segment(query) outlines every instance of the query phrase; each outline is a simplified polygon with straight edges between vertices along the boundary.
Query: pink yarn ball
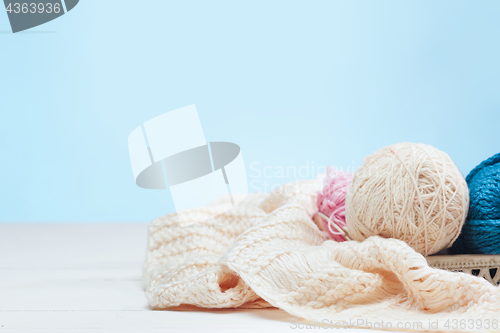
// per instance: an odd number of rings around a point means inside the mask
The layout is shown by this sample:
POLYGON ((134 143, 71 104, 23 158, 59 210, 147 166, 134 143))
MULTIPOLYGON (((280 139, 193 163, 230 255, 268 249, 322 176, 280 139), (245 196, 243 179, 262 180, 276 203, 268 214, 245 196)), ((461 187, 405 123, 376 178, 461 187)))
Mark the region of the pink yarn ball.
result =
POLYGON ((326 230, 333 240, 340 242, 344 241, 343 233, 340 233, 333 228, 329 223, 334 223, 342 229, 346 227, 345 208, 345 203, 347 192, 353 176, 353 174, 348 172, 339 171, 329 166, 326 171, 326 176, 323 182, 324 186, 322 191, 318 192, 317 203, 318 211, 330 218, 330 222, 321 218, 321 222, 323 225, 323 230, 326 230))

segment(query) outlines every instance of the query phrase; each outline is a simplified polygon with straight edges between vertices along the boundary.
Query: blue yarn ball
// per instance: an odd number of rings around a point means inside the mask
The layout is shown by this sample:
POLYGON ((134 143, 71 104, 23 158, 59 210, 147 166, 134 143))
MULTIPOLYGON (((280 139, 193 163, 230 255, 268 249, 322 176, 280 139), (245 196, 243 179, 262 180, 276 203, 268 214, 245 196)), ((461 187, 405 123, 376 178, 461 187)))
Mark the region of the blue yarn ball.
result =
POLYGON ((470 196, 470 205, 467 218, 460 235, 453 246, 454 252, 465 254, 500 254, 500 153, 484 161, 472 170, 466 178, 468 184, 470 196))

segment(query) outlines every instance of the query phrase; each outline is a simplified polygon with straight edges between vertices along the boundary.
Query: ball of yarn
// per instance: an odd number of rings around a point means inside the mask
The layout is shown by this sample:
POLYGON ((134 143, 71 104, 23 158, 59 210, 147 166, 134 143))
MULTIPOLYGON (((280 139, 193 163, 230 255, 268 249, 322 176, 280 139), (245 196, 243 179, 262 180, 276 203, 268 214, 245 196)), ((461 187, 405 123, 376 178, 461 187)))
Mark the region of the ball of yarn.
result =
POLYGON ((323 181, 323 189, 318 193, 317 202, 318 211, 327 216, 329 220, 322 219, 318 220, 323 224, 321 229, 327 231, 332 239, 340 242, 345 240, 342 233, 332 228, 331 223, 334 223, 341 228, 346 227, 345 212, 345 201, 348 188, 352 178, 352 173, 340 171, 330 167, 326 169, 326 175, 323 181))
POLYGON ((402 143, 380 149, 364 159, 362 166, 355 173, 346 198, 346 221, 350 237, 359 241, 375 235, 403 240, 416 251, 424 255, 430 255, 450 246, 458 236, 467 214, 468 204, 468 188, 463 176, 447 154, 429 145, 409 143, 402 143))
POLYGON ((459 237, 453 247, 454 252, 465 254, 500 254, 500 153, 484 161, 471 171, 466 179, 469 187, 470 197, 470 203, 468 215, 459 237))

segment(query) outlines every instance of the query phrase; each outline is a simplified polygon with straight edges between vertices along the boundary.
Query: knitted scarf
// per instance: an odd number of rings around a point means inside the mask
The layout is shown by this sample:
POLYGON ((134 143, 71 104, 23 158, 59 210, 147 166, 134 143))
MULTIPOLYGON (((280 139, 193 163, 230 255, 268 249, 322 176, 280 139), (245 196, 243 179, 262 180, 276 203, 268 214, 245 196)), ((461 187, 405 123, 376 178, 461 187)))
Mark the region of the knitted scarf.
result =
POLYGON ((339 243, 328 239, 326 234, 317 227, 310 217, 316 211, 316 195, 322 184, 316 181, 300 181, 287 184, 268 194, 250 194, 244 202, 227 212, 223 212, 228 199, 222 199, 212 205, 193 209, 188 212, 190 222, 180 223, 175 214, 167 215, 153 221, 149 231, 149 246, 144 277, 148 301, 153 308, 166 309, 187 305, 208 308, 257 308, 276 307, 309 321, 352 322, 352 318, 358 318, 396 323, 402 320, 422 321, 424 330, 428 321, 438 319, 441 327, 449 320, 479 319, 492 320, 500 318, 500 289, 481 278, 463 273, 451 272, 429 267, 425 258, 400 240, 371 237, 362 242, 351 241, 339 243), (216 218, 206 219, 215 212, 222 212, 216 218))

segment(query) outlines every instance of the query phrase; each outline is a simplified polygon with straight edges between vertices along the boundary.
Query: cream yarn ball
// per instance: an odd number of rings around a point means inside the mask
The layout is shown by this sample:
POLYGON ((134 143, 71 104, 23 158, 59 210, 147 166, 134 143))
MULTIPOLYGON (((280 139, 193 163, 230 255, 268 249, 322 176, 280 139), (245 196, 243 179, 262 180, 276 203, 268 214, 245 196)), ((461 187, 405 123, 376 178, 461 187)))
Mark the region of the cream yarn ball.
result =
POLYGON ((455 241, 459 234, 467 214, 469 197, 467 185, 463 176, 447 154, 429 145, 409 143, 401 143, 380 149, 364 159, 362 166, 355 173, 346 198, 346 222, 349 234, 355 240, 361 241, 373 235, 403 240, 416 251, 424 255, 430 255, 450 246, 455 241))

